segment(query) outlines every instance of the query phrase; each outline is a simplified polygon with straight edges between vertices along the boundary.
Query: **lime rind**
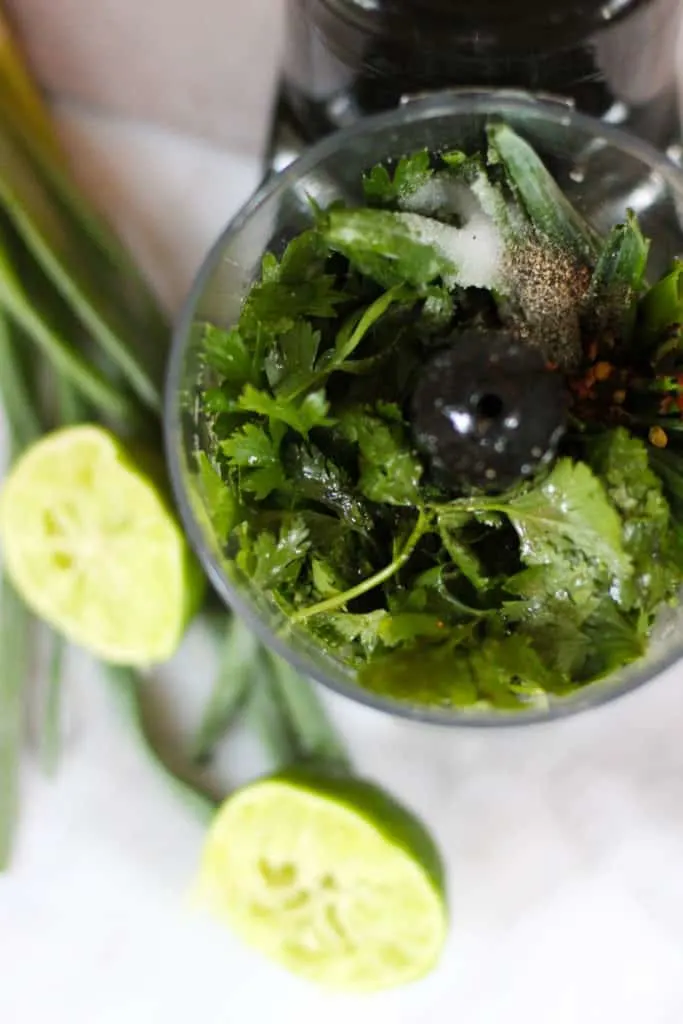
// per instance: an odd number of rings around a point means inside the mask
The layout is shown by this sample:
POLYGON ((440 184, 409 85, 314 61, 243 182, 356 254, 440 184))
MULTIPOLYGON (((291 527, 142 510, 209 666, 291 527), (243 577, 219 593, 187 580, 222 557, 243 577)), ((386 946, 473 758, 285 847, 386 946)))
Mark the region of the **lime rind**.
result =
POLYGON ((115 664, 144 665, 166 660, 173 654, 203 594, 204 580, 162 489, 110 432, 98 426, 86 425, 56 430, 33 445, 14 465, 4 485, 0 501, 0 534, 7 573, 31 609, 74 643, 115 664))
POLYGON ((418 980, 436 965, 445 940, 447 923, 443 868, 436 847, 423 826, 395 801, 370 784, 351 778, 322 778, 296 770, 253 783, 227 799, 214 820, 207 839, 196 892, 202 903, 237 932, 245 941, 296 974, 327 987, 347 991, 376 991, 418 980))

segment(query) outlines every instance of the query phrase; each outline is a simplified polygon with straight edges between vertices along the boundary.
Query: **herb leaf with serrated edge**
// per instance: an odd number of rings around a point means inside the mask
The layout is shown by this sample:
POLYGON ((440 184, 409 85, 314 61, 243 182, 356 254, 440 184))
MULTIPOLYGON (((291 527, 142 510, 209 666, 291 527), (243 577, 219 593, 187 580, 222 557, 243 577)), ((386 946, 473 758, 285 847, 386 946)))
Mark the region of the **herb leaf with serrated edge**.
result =
MULTIPOLYGON (((649 596, 643 592, 645 533, 619 500, 609 468, 590 459, 588 438, 570 438, 553 466, 544 468, 538 478, 498 497, 442 495, 413 450, 406 415, 415 374, 434 346, 455 344, 463 326, 508 323, 503 296, 491 295, 487 308, 468 290, 454 288, 458 269, 433 246, 420 247, 430 237, 429 196, 438 193, 441 180, 426 194, 424 212, 405 214, 400 205, 433 177, 432 160, 426 151, 368 171, 362 184, 372 208, 314 207, 314 228, 304 237, 288 283, 295 290, 307 264, 306 286, 323 277, 339 297, 332 316, 266 308, 262 323, 249 325, 248 346, 261 352, 266 375, 248 393, 241 412, 283 429, 272 436, 287 484, 269 491, 261 510, 246 492, 247 521, 240 529, 246 551, 264 533, 270 536, 264 564, 271 559, 293 514, 310 526, 299 561, 293 559, 272 592, 290 620, 365 674, 375 665, 393 666, 409 687, 422 663, 443 678, 448 706, 545 709, 551 696, 562 696, 614 666, 639 656, 649 620, 645 606, 659 607, 677 576, 680 545, 666 532, 649 596), (308 393, 320 393, 322 418, 310 426, 297 420, 296 409, 308 393), (350 548, 340 541, 346 531, 362 551, 361 567, 343 565, 350 548), (611 624, 603 653, 600 648, 599 618, 611 624)), ((548 237, 594 278, 576 315, 577 328, 605 330, 604 310, 616 311, 617 340, 644 328, 647 296, 639 301, 648 246, 632 216, 603 241, 570 204, 530 146, 507 126, 489 128, 490 164, 482 154, 455 153, 435 158, 437 174, 471 190, 508 245, 548 237)), ((264 257, 262 284, 281 284, 284 258, 264 257)), ((623 487, 634 500, 643 482, 643 459, 637 458, 623 487)), ((646 485, 667 508, 668 498, 653 475, 646 485)), ((662 297, 673 308, 674 283, 662 297)), ((445 230, 458 230, 443 210, 445 230)), ((600 381, 608 378, 611 367, 599 366, 600 381)), ((240 487, 250 474, 244 466, 238 476, 240 487)), ((296 254, 297 239, 284 250, 296 254)))
POLYGON ((406 198, 414 193, 428 182, 433 174, 429 151, 425 149, 404 157, 399 160, 392 175, 383 164, 377 165, 363 176, 363 188, 366 199, 370 202, 377 202, 381 204, 389 204, 406 198))
POLYGON ((358 445, 360 465, 359 489, 370 501, 395 505, 416 505, 419 501, 419 485, 423 470, 422 462, 410 448, 402 421, 390 423, 369 411, 357 408, 348 410, 340 417, 340 429, 347 438, 358 445))
POLYGON ((279 445, 273 438, 267 427, 253 423, 246 423, 220 444, 221 453, 227 458, 230 465, 241 470, 240 483, 241 488, 254 494, 256 500, 263 500, 274 490, 287 488, 287 482, 280 457, 279 445))

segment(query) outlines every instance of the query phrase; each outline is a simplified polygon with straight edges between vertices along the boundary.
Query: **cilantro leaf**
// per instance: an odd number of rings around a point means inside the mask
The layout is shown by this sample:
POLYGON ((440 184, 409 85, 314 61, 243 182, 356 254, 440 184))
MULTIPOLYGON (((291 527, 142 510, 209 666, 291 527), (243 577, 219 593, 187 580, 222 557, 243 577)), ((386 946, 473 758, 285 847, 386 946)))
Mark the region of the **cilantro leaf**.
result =
POLYGON ((530 638, 519 634, 500 638, 490 637, 470 653, 470 666, 480 696, 494 707, 516 709, 548 706, 548 692, 552 693, 557 681, 555 676, 544 664, 533 647, 530 638))
POLYGON ((229 330, 225 330, 210 324, 206 324, 203 331, 202 346, 203 355, 207 363, 219 373, 226 381, 241 386, 252 379, 252 365, 251 356, 238 330, 234 328, 229 330))
POLYGON ((565 458, 558 461, 552 471, 543 482, 509 501, 500 508, 510 519, 518 533, 522 560, 528 565, 556 566, 558 562, 575 562, 577 557, 593 578, 603 570, 621 581, 632 573, 630 560, 623 547, 621 521, 608 499, 602 484, 586 464, 565 458))
POLYGON ((196 459, 198 474, 198 489, 203 500, 203 506, 219 539, 224 542, 239 518, 239 502, 229 486, 221 477, 210 461, 205 452, 196 452, 196 459))
POLYGON ((588 455, 590 464, 594 472, 600 476, 611 500, 625 520, 639 520, 644 519, 653 524, 657 531, 667 526, 670 518, 670 511, 664 496, 661 482, 650 467, 648 447, 641 439, 631 436, 625 428, 618 428, 601 435, 590 443, 588 455))
POLYGON ((567 599, 546 601, 537 608, 535 614, 525 617, 519 628, 519 634, 526 637, 542 663, 552 675, 552 681, 546 681, 546 689, 557 694, 568 693, 577 688, 577 683, 584 675, 584 669, 592 644, 592 638, 584 625, 600 604, 596 601, 587 615, 585 605, 580 607, 567 599))
POLYGON ((429 284, 439 278, 452 279, 458 269, 439 246, 428 240, 433 229, 442 233, 448 229, 439 222, 413 214, 405 214, 367 208, 330 210, 326 213, 321 229, 331 249, 342 253, 356 269, 386 287, 407 283, 417 287, 429 284))
POLYGON ((320 332, 313 329, 308 321, 300 321, 282 335, 273 344, 266 358, 266 373, 269 385, 276 394, 286 397, 308 383, 312 376, 317 356, 321 338, 320 332))
POLYGON ((673 544, 670 508, 664 496, 662 482, 650 467, 648 447, 642 440, 632 436, 622 427, 600 436, 589 448, 590 464, 603 481, 610 499, 619 512, 623 523, 622 535, 624 547, 634 563, 634 575, 618 590, 618 604, 627 609, 640 608, 647 615, 652 614, 660 604, 674 595, 680 582, 680 566, 677 545, 673 544))
POLYGON ((295 285, 305 281, 314 280, 319 276, 328 255, 328 249, 322 236, 316 229, 312 228, 303 232, 291 240, 286 247, 277 270, 277 280, 289 285, 295 285))
POLYGON ((224 385, 220 387, 208 388, 204 391, 202 398, 203 409, 205 413, 217 418, 225 414, 229 414, 234 413, 237 409, 236 399, 232 393, 234 388, 224 385))
POLYGON ((253 493, 257 500, 264 500, 273 490, 286 489, 288 485, 280 457, 279 446, 265 427, 257 424, 247 423, 220 444, 221 451, 226 457, 230 465, 241 469, 240 482, 242 489, 253 493))
POLYGON ((325 617, 325 630, 336 634, 337 638, 345 643, 357 643, 362 653, 366 656, 372 653, 380 643, 380 628, 387 615, 386 611, 381 609, 366 613, 335 612, 325 617))
POLYGON ((347 300, 347 296, 336 289, 336 277, 319 271, 313 278, 292 282, 282 279, 282 275, 276 277, 271 267, 268 280, 264 280, 252 286, 243 305, 239 321, 239 328, 244 336, 255 337, 261 329, 274 336, 292 329, 298 321, 307 317, 333 318, 337 315, 336 307, 347 300))
POLYGON ((363 177, 363 188, 366 199, 387 205, 407 198, 428 182, 433 174, 430 156, 426 148, 400 159, 392 177, 384 165, 377 165, 363 177))
POLYGON ((358 668, 359 683, 372 692, 391 697, 414 706, 443 707, 467 707, 477 703, 479 699, 477 688, 470 671, 468 661, 461 653, 471 634, 469 627, 450 629, 447 641, 438 645, 422 642, 413 646, 399 647, 389 653, 376 655, 366 664, 358 668))
POLYGON ((268 530, 261 530, 254 538, 247 524, 239 528, 240 547, 236 559, 237 565, 255 587, 270 590, 283 585, 293 585, 299 576, 310 547, 308 531, 302 519, 296 516, 283 524, 277 536, 268 530))
POLYGON ((358 445, 360 473, 358 487, 370 501, 395 505, 419 505, 419 484, 423 469, 421 461, 413 451, 409 443, 405 426, 396 422, 388 423, 381 418, 361 408, 347 410, 340 418, 340 428, 345 437, 358 445))
POLYGON ((335 512, 349 529, 365 533, 372 530, 374 522, 361 498, 355 494, 348 476, 342 468, 323 454, 319 449, 312 445, 293 445, 288 448, 286 456, 286 465, 288 474, 299 500, 313 501, 335 512))
POLYGON ((607 676, 641 657, 645 652, 646 647, 645 638, 632 619, 626 616, 620 611, 615 602, 607 598, 600 605, 587 622, 585 628, 589 643, 586 660, 582 672, 583 680, 593 681, 607 676))
POLYGON ((471 628, 461 627, 451 630, 444 644, 434 645, 421 640, 409 647, 400 647, 389 654, 377 656, 359 671, 361 682, 374 692, 385 693, 412 704, 451 708, 466 708, 475 705, 513 711, 548 707, 548 696, 557 684, 557 679, 544 665, 528 637, 516 636, 482 638, 473 634, 471 628))
POLYGON ((363 187, 364 195, 367 200, 389 205, 396 200, 396 191, 392 176, 383 164, 378 164, 363 175, 363 187))
POLYGON ((417 297, 413 291, 402 284, 389 289, 366 306, 359 307, 343 322, 336 335, 334 347, 328 349, 317 359, 321 336, 305 322, 297 323, 277 341, 273 343, 266 357, 266 375, 271 386, 280 399, 292 402, 315 385, 322 385, 334 370, 355 373, 375 364, 375 359, 365 360, 349 360, 351 355, 367 335, 393 304, 407 305, 413 303, 417 297))
POLYGON ((272 420, 279 421, 306 438, 312 428, 330 426, 335 422, 326 415, 330 407, 323 390, 312 392, 300 401, 296 402, 275 397, 248 384, 238 399, 238 405, 241 410, 265 416, 272 420))

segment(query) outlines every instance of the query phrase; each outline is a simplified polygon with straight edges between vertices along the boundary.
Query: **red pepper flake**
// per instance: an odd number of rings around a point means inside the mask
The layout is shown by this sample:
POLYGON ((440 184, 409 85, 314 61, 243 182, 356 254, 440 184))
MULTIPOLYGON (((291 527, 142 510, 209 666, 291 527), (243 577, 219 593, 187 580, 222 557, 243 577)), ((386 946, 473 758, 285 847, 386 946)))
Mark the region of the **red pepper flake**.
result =
POLYGON ((657 448, 665 448, 668 443, 668 437, 665 431, 659 426, 653 426, 650 430, 648 435, 650 443, 657 448))
POLYGON ((595 361, 597 357, 598 351, 598 345, 596 340, 589 345, 588 352, 588 357, 590 361, 595 361))
POLYGON ((598 381, 606 381, 611 375, 614 368, 609 362, 601 361, 594 366, 593 371, 594 378, 598 381))

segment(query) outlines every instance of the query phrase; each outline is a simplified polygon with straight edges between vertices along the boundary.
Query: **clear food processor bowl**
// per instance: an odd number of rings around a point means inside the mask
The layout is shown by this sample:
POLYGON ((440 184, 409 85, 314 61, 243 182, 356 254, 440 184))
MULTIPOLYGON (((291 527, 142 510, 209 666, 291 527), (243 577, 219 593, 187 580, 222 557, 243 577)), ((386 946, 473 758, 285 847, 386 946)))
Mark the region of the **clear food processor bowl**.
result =
POLYGON ((580 212, 602 232, 622 220, 628 207, 638 215, 644 234, 652 239, 651 274, 662 274, 673 256, 683 252, 679 213, 683 208, 683 175, 673 163, 640 140, 575 111, 562 103, 543 102, 521 94, 457 91, 413 101, 389 113, 369 118, 324 139, 281 173, 268 179, 221 235, 205 261, 178 321, 168 375, 165 416, 167 452, 174 489, 187 532, 221 598, 243 617, 267 644, 307 675, 347 697, 400 716, 447 725, 515 725, 552 719, 602 703, 647 682, 683 655, 682 611, 668 611, 661 616, 646 658, 602 682, 591 684, 567 698, 550 698, 547 707, 510 712, 492 710, 427 707, 368 692, 358 684, 353 669, 316 644, 311 635, 289 624, 275 603, 236 568, 234 550, 219 536, 214 507, 200 484, 197 455, 206 449, 206 425, 202 419, 200 396, 206 371, 201 358, 202 327, 208 322, 228 327, 237 321, 243 299, 259 271, 263 251, 281 245, 313 223, 309 196, 323 206, 342 196, 347 202, 362 201, 362 173, 375 164, 427 147, 430 151, 482 148, 484 126, 492 115, 504 119, 535 147, 580 212))

